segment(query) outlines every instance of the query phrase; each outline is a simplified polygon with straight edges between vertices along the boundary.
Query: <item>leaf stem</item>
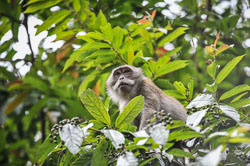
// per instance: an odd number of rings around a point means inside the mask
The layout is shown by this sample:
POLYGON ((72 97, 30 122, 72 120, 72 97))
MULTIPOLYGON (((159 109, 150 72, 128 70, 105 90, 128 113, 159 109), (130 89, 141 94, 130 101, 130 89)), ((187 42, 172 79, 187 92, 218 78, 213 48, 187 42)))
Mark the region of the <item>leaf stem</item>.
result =
POLYGON ((115 51, 116 54, 124 64, 127 64, 127 62, 123 59, 118 51, 119 50, 117 50, 113 47, 112 43, 106 40, 103 40, 108 44, 109 44, 112 50, 115 51))

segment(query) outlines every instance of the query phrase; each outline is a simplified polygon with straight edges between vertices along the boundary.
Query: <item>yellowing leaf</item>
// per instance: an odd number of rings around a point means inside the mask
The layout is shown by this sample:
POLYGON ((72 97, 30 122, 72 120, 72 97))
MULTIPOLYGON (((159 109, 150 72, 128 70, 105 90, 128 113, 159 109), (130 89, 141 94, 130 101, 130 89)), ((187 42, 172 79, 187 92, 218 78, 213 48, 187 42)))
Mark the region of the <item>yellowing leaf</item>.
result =
POLYGON ((209 55, 213 57, 214 59, 215 55, 215 51, 214 47, 210 46, 206 46, 205 48, 209 55))
POLYGON ((217 55, 222 52, 228 49, 229 47, 230 49, 230 46, 226 44, 221 46, 220 46, 216 52, 215 54, 217 55))
POLYGON ((11 102, 9 102, 4 111, 4 114, 8 114, 14 111, 14 109, 18 106, 25 100, 28 95, 28 91, 24 91, 26 92, 19 93, 11 102))

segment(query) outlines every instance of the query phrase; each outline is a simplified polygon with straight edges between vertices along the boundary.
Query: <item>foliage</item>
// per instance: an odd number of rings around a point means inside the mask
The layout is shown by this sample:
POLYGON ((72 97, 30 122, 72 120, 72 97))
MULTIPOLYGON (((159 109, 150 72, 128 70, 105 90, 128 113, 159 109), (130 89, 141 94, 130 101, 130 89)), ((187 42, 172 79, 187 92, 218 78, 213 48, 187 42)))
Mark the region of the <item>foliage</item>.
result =
POLYGON ((249 38, 249 19, 243 17, 243 11, 241 7, 245 2, 237 0, 236 9, 232 6, 225 8, 223 14, 218 14, 215 9, 221 3, 216 1, 178 1, 171 3, 156 1, 136 1, 132 0, 120 1, 52 0, 48 1, 36 0, 0 0, 0 7, 0 103, 0 137, 0 159, 1 165, 29 165, 33 164, 44 165, 167 165, 171 164, 180 165, 188 164, 201 165, 245 165, 249 160, 250 127, 249 110, 250 99, 248 95, 250 82, 243 69, 249 65, 249 48, 243 47, 241 42, 249 38), (106 93, 105 82, 112 69, 120 64, 128 64, 142 68, 145 75, 153 80, 155 84, 167 94, 176 98, 187 108, 189 115, 186 123, 172 120, 171 116, 158 112, 147 126, 147 131, 136 131, 136 127, 130 124, 140 112, 144 104, 144 99, 141 95, 133 99, 120 115, 116 104, 112 103, 106 93), (42 40, 37 50, 32 42, 32 34, 29 28, 29 21, 33 17, 43 20, 41 24, 36 26, 36 35, 47 33, 46 39, 42 40), (28 32, 26 47, 31 51, 20 58, 15 45, 20 39, 20 31, 23 27, 28 32), (63 46, 55 50, 46 48, 44 44, 47 38, 56 35, 55 41, 63 41, 63 46), (185 13, 179 14, 172 12, 173 18, 166 18, 163 13, 174 5, 179 5, 185 13), (20 64, 29 67, 28 72, 24 75, 19 68, 20 64), (12 38, 6 39, 8 33, 12 34, 12 38), (158 124, 153 123, 156 119, 162 122, 158 124), (169 45, 175 47, 170 50, 169 45))

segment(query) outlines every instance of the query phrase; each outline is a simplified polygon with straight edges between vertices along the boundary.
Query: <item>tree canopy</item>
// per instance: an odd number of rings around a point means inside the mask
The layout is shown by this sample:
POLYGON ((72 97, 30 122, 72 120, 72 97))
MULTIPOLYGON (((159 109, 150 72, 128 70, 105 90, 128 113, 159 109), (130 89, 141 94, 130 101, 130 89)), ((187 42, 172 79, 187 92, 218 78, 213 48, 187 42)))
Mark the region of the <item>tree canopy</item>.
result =
POLYGON ((117 1, 103 0, 0 0, 0 148, 0 161, 1 165, 108 165, 146 165, 155 164, 160 165, 175 164, 218 165, 228 164, 245 165, 249 163, 250 123, 249 114, 250 98, 249 94, 250 88, 250 56, 250 13, 249 2, 236 0, 229 1, 203 0, 136 0, 117 1), (156 115, 148 124, 150 133, 136 132, 136 127, 129 124, 141 111, 144 101, 143 97, 139 96, 133 99, 120 115, 116 103, 112 102, 106 92, 105 83, 112 69, 123 64, 127 64, 142 68, 144 74, 168 95, 178 99, 185 107, 189 114, 187 122, 174 121, 167 115, 160 115, 166 121, 156 125, 152 122, 160 116, 156 115), (180 141, 183 146, 179 146, 180 141))

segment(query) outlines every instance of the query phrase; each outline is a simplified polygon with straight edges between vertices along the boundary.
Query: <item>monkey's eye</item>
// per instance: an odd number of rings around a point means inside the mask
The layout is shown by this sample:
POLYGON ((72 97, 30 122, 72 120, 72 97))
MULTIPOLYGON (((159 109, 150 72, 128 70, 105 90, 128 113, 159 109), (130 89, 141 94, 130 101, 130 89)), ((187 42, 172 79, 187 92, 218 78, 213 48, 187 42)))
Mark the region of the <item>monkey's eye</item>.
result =
POLYGON ((119 76, 121 73, 118 71, 114 73, 115 76, 119 76))
POLYGON ((125 70, 124 73, 130 73, 132 71, 128 70, 125 70))

